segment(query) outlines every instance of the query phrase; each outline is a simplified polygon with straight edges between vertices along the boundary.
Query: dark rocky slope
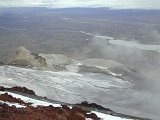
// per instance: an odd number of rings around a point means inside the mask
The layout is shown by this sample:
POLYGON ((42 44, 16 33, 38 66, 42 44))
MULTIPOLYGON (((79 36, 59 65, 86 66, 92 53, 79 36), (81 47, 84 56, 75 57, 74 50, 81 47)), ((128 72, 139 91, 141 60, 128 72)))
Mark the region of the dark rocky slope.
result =
MULTIPOLYGON (((7 93, 3 94, 0 94, 0 119, 3 120, 24 120, 22 119, 29 120, 102 120, 96 114, 91 112, 93 110, 101 112, 105 114, 109 114, 114 116, 118 116, 123 118, 137 120, 149 120, 149 119, 130 116, 117 113, 107 108, 105 108, 101 106, 94 103, 89 104, 88 102, 81 102, 83 103, 73 105, 65 103, 61 103, 61 107, 55 107, 51 105, 47 106, 42 106, 33 107, 31 104, 33 103, 27 103, 23 101, 19 98, 15 98, 10 95, 7 93), (17 108, 17 107, 13 105, 11 106, 2 102, 16 103, 21 105, 25 105, 26 107, 17 108)), ((20 93, 26 96, 28 95, 28 94, 32 96, 36 96, 33 91, 23 87, 4 88, 2 85, 0 88, 0 91, 6 92, 8 91, 13 92, 20 93)))

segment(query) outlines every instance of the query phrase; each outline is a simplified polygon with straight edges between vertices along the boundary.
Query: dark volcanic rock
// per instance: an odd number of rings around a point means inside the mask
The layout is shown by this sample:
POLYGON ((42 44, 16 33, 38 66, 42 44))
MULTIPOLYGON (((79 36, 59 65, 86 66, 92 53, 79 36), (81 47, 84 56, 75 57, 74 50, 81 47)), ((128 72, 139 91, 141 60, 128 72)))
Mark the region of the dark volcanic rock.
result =
POLYGON ((95 108, 99 110, 111 111, 111 112, 113 111, 107 108, 104 108, 104 107, 95 103, 89 103, 86 101, 83 102, 79 104, 76 105, 87 107, 95 108))
POLYGON ((5 88, 2 86, 0 86, 0 91, 5 91, 5 88))
POLYGON ((32 90, 27 89, 26 87, 22 87, 16 86, 17 87, 7 88, 5 89, 8 90, 16 92, 19 92, 32 95, 36 95, 34 91, 32 90))
POLYGON ((97 115, 93 113, 89 114, 86 114, 86 117, 89 118, 97 120, 102 120, 99 118, 97 118, 97 115))

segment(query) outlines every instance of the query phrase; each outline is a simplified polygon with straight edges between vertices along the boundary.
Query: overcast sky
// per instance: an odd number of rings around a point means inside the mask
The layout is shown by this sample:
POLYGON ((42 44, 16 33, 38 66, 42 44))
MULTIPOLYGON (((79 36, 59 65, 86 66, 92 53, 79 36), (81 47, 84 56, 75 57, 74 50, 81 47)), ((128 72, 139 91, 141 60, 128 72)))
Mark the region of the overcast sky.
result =
POLYGON ((77 7, 103 7, 120 8, 132 8, 149 9, 160 9, 160 0, 0 0, 0 6, 3 7, 11 7, 11 6, 15 7, 32 6, 43 6, 56 8, 60 8, 77 7))

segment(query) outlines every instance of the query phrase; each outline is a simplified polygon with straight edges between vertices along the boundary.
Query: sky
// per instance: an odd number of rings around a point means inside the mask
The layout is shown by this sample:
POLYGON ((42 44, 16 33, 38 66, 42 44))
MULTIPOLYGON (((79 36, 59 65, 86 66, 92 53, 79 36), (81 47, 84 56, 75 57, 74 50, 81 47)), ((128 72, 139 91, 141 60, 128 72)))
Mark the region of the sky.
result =
POLYGON ((119 9, 160 9, 160 0, 0 0, 0 7, 41 7, 39 6, 54 8, 62 8, 79 7, 107 7, 119 9))

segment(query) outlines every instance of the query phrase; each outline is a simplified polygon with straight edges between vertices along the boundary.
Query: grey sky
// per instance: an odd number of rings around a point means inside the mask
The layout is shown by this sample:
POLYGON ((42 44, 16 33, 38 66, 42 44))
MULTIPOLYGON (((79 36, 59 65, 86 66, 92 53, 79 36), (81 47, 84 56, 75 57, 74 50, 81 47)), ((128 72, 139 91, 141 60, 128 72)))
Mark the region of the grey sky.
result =
POLYGON ((103 7, 120 8, 133 8, 150 9, 160 9, 160 0, 0 0, 0 6, 3 7, 11 7, 11 6, 15 7, 32 6, 43 6, 57 8, 74 7, 103 7))

